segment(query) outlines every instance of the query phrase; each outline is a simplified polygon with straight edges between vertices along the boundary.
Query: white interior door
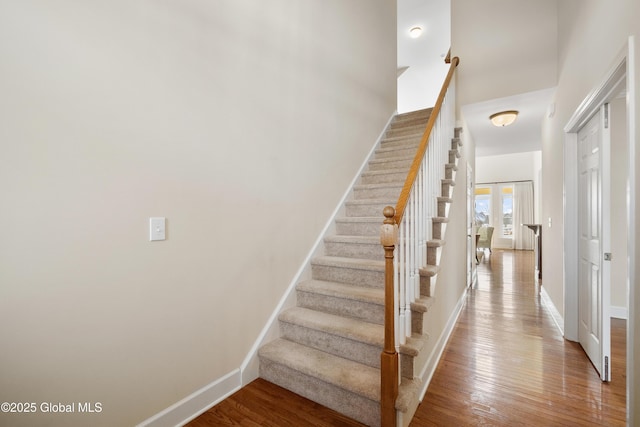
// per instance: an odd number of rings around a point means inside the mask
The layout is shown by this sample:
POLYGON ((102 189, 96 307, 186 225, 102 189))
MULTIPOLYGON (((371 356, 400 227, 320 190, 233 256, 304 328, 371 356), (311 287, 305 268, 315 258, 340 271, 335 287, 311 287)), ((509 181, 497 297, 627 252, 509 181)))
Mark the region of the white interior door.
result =
POLYGON ((610 147, 608 107, 606 103, 600 110, 578 133, 578 207, 579 256, 578 279, 579 299, 578 303, 579 313, 579 341, 603 380, 610 381, 610 316, 609 312, 610 296, 610 263, 604 260, 606 255, 610 257, 609 208, 609 167, 610 147))

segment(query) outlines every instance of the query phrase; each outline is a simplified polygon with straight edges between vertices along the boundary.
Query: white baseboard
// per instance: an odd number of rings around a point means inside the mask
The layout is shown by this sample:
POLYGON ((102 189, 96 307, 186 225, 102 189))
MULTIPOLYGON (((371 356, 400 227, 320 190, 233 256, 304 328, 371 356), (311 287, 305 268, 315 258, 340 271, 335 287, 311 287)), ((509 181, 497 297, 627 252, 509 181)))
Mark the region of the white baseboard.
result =
POLYGON ((241 388, 241 381, 240 370, 237 369, 200 389, 155 415, 140 423, 135 427, 168 427, 183 426, 241 388))
POLYGON ((610 317, 614 318, 627 320, 628 318, 628 311, 627 307, 611 306, 610 307, 610 317))
POLYGON ((420 376, 422 387, 419 396, 419 401, 422 401, 439 362, 441 358, 447 343, 452 333, 461 312, 465 304, 468 290, 468 287, 465 287, 464 291, 451 315, 434 348, 432 353, 427 362, 420 376))
POLYGON ((553 303, 545 288, 541 286, 541 300, 543 304, 549 311, 552 316, 553 320, 563 337, 564 337, 564 321, 563 317, 557 309, 553 303))

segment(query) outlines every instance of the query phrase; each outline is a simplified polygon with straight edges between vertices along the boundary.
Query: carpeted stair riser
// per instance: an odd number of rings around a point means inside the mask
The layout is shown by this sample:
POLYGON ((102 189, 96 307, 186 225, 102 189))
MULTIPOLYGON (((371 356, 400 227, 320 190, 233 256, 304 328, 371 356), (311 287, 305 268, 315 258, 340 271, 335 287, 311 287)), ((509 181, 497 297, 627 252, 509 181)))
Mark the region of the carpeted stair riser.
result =
POLYGON ((433 239, 442 240, 444 240, 444 235, 446 228, 446 219, 439 217, 435 217, 437 218, 432 218, 432 225, 433 229, 432 234, 433 239))
POLYGON ((333 265, 330 262, 326 263, 314 258, 311 263, 312 267, 312 275, 313 279, 353 284, 357 286, 380 288, 384 288, 384 261, 380 261, 378 266, 367 268, 363 266, 333 265))
POLYGON ((442 181, 441 188, 441 196, 444 197, 451 198, 452 196, 452 189, 454 185, 455 187, 455 181, 447 179, 443 179, 442 181))
POLYGON ((427 242, 427 264, 435 266, 439 265, 440 258, 440 251, 445 242, 444 240, 432 240, 427 242))
POLYGON ((457 161, 460 156, 460 152, 457 150, 449 150, 449 163, 456 164, 457 164, 457 161))
POLYGON ((437 216, 440 217, 446 217, 448 216, 448 212, 451 202, 452 204, 452 199, 447 197, 438 197, 437 200, 437 205, 438 207, 437 212, 437 216))
POLYGON ((458 169, 456 164, 449 163, 451 164, 445 164, 445 179, 455 179, 455 173, 458 169))
POLYGON ((373 171, 380 170, 395 169, 404 168, 409 169, 413 160, 413 157, 396 157, 385 159, 374 159, 369 162, 369 166, 368 170, 373 171))
POLYGON ((380 325, 384 325, 384 290, 380 288, 357 287, 350 284, 343 284, 313 280, 309 280, 298 285, 296 292, 298 306, 332 314, 342 315, 380 325))
POLYGON ((367 199, 382 199, 393 200, 402 190, 403 183, 384 183, 382 184, 363 184, 355 186, 353 192, 354 199, 358 200, 367 199))
POLYGON ((421 136, 425 131, 426 123, 419 124, 407 124, 399 125, 396 127, 392 126, 385 134, 385 138, 392 138, 402 136, 413 135, 417 135, 421 136))
POLYGON ((396 183, 404 184, 404 180, 406 179, 407 171, 403 168, 401 169, 391 169, 376 171, 370 171, 364 172, 361 178, 360 183, 364 185, 371 184, 396 183))
POLYGON ((337 235, 333 236, 328 236, 324 241, 326 255, 331 256, 377 260, 384 259, 384 250, 380 243, 380 239, 372 236, 346 236, 337 235))
POLYGON ((410 145, 418 147, 422 137, 416 135, 412 136, 410 135, 401 137, 387 138, 382 140, 379 149, 383 150, 394 149, 402 149, 410 145))
POLYGON ((418 144, 410 143, 405 146, 401 146, 389 148, 382 148, 376 151, 375 155, 375 159, 382 159, 396 157, 410 157, 415 156, 418 144))
POLYGON ((336 219, 336 230, 337 234, 344 235, 366 236, 370 236, 380 233, 381 222, 380 215, 369 217, 345 217, 336 219))
POLYGON ((396 201, 392 199, 382 200, 372 199, 368 200, 353 200, 345 203, 345 212, 348 217, 376 217, 381 218, 378 225, 378 232, 384 218, 383 211, 386 206, 390 206, 395 207, 396 201))

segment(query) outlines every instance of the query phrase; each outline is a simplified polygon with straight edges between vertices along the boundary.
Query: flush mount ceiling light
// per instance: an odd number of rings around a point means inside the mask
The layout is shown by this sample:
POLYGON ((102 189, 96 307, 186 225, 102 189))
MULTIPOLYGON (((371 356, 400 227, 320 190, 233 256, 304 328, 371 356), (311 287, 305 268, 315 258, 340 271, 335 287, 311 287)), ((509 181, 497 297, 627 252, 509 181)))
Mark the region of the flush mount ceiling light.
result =
POLYGON ((489 118, 494 126, 500 127, 504 127, 509 125, 513 123, 516 119, 519 111, 513 110, 508 110, 510 111, 505 111, 493 114, 489 118))
POLYGON ((420 26, 414 26, 416 27, 412 27, 409 31, 410 36, 413 38, 418 38, 422 34, 423 30, 420 26))

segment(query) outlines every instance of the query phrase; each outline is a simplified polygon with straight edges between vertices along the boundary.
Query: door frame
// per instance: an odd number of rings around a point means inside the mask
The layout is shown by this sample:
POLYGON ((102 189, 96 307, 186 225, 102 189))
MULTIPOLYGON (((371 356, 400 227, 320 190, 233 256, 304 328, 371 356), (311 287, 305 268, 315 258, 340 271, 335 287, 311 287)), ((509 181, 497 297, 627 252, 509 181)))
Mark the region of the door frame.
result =
MULTIPOLYGON (((565 134, 564 149, 564 213, 563 217, 564 233, 563 245, 564 253, 564 275, 563 279, 564 301, 564 321, 563 334, 567 340, 578 341, 578 289, 577 282, 578 254, 577 247, 578 243, 577 212, 577 131, 599 107, 608 101, 616 86, 623 78, 626 83, 627 113, 627 152, 629 160, 627 198, 628 262, 627 280, 628 296, 627 345, 627 379, 633 379, 635 374, 634 352, 636 333, 634 326, 636 322, 636 292, 635 287, 637 276, 635 264, 636 258, 636 233, 640 231, 636 225, 638 221, 636 210, 637 199, 636 170, 637 156, 635 144, 636 138, 636 100, 637 96, 636 67, 640 53, 635 44, 635 38, 631 36, 606 77, 592 91, 576 110, 564 129, 565 134)), ((636 387, 633 381, 627 380, 627 425, 633 425, 640 415, 633 414, 636 400, 636 387)))
POLYGON ((625 83, 627 72, 627 59, 625 54, 598 87, 583 101, 564 128, 565 135, 564 152, 564 290, 565 299, 564 304, 564 334, 566 339, 573 341, 578 341, 578 242, 578 186, 578 130, 582 128, 593 115, 597 114, 602 106, 617 95, 625 83))

